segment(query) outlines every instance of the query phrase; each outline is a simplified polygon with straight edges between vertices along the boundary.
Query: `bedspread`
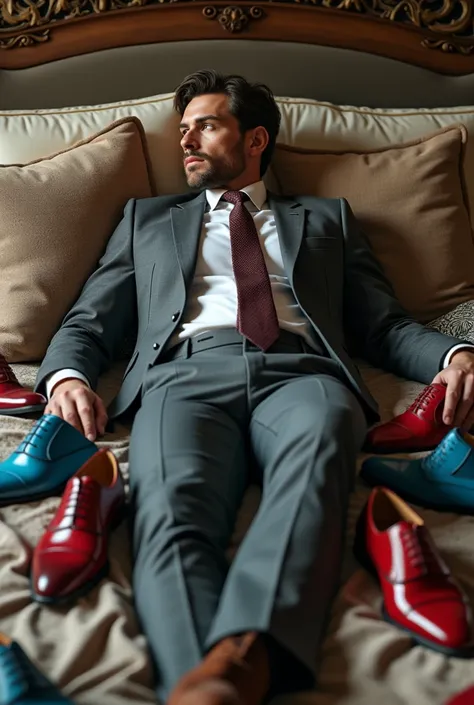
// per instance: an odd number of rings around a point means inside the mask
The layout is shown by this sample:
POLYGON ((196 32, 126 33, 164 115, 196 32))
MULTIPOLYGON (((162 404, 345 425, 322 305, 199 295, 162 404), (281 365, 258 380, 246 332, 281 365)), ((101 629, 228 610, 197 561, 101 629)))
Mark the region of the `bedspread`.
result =
MULTIPOLYGON (((110 574, 94 590, 71 606, 57 607, 43 606, 31 601, 29 594, 29 565, 32 549, 52 516, 59 500, 51 497, 40 502, 6 507, 0 510, 0 630, 17 639, 36 663, 78 705, 136 705, 156 702, 152 685, 153 670, 133 607, 130 548, 127 521, 123 522, 113 533, 110 544, 110 574)), ((350 504, 346 548, 340 589, 334 603, 326 640, 322 647, 319 685, 315 692, 282 697, 277 700, 306 705, 442 705, 449 695, 474 682, 474 661, 449 658, 419 646, 414 647, 409 638, 396 628, 385 623, 380 616, 381 594, 374 580, 356 564, 350 550, 357 517, 370 491, 358 480, 350 504)), ((420 509, 445 560, 462 583, 474 606, 474 518, 420 509)), ((363 376, 380 404, 383 420, 403 410, 417 394, 421 385, 399 379, 361 363, 363 376)), ((30 419, 0 417, 0 459, 6 458, 22 440, 34 422, 30 419)), ((246 496, 229 550, 230 561, 259 503, 259 488, 250 487, 246 496)), ((115 429, 97 444, 111 447, 118 457, 124 477, 128 474, 127 454, 130 427, 116 422, 115 429)), ((117 365, 101 381, 99 392, 108 401, 113 397, 124 367, 117 365)), ((22 383, 32 385, 37 369, 34 365, 15 365, 15 372, 22 383)))

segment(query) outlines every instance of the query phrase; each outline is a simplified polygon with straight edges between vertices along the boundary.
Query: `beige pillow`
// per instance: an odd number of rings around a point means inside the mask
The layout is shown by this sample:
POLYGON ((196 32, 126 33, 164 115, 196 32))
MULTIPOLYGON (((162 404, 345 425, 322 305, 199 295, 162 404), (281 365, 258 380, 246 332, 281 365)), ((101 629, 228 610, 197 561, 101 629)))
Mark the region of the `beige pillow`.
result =
POLYGON ((467 139, 467 131, 461 124, 408 143, 387 148, 338 154, 278 145, 273 160, 273 169, 283 194, 306 194, 324 197, 343 197, 348 200, 397 294, 402 304, 420 321, 427 322, 450 310, 462 302, 474 298, 474 243, 464 193, 462 178, 463 149, 467 139))
POLYGON ((144 132, 139 119, 131 117, 120 120, 85 140, 55 155, 24 165, 0 166, 0 200, 2 216, 0 224, 0 351, 12 362, 27 361, 41 358, 63 317, 77 297, 84 283, 95 267, 110 236, 120 220, 126 202, 133 197, 149 197, 155 193, 144 132))

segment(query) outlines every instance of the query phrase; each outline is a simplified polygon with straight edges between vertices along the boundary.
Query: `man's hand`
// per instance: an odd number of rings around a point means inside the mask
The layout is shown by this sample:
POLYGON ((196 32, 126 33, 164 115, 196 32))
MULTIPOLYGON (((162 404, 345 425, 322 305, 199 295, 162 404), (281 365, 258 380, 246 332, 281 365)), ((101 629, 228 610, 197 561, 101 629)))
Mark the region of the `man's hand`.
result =
POLYGON ((448 425, 452 425, 468 431, 474 423, 474 353, 466 350, 461 350, 454 354, 448 367, 437 374, 433 381, 447 386, 443 415, 443 422, 448 425))
POLYGON ((108 419, 104 403, 101 398, 82 381, 78 379, 68 379, 60 382, 54 387, 52 395, 44 412, 58 416, 69 423, 86 436, 88 440, 95 441, 96 437, 105 433, 105 427, 108 419))

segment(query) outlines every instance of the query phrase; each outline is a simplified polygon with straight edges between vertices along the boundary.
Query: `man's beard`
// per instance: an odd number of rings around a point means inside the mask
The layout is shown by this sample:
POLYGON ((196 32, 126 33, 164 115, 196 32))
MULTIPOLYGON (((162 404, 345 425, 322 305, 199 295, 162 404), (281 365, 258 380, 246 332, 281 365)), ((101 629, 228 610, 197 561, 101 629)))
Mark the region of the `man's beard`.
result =
POLYGON ((245 169, 245 159, 243 149, 243 145, 238 145, 235 150, 231 158, 227 161, 223 162, 212 161, 207 155, 197 152, 188 153, 186 157, 193 156, 200 157, 206 161, 207 168, 204 171, 201 162, 198 168, 200 170, 193 171, 193 165, 185 171, 187 182, 189 187, 200 190, 210 188, 217 188, 222 187, 242 174, 245 169))

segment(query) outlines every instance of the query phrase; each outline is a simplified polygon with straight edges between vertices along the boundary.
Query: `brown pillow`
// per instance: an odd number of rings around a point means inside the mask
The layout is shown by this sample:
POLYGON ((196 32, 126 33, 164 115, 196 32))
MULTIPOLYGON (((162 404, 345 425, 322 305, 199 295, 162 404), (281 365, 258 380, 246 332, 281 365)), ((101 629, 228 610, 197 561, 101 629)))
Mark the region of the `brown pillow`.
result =
POLYGON ((143 128, 138 118, 130 117, 115 122, 105 129, 59 153, 24 165, 0 166, 0 204, 2 215, 0 225, 0 351, 12 362, 40 359, 64 316, 74 302, 87 278, 94 269, 114 229, 120 220, 126 202, 133 197, 141 198, 154 195, 155 191, 143 128))
POLYGON ((401 302, 419 320, 426 323, 465 301, 474 298, 474 244, 462 182, 462 161, 467 132, 463 125, 449 127, 436 133, 411 142, 368 152, 330 153, 277 145, 273 160, 273 169, 283 194, 305 194, 326 197, 343 197, 348 200, 401 302))

